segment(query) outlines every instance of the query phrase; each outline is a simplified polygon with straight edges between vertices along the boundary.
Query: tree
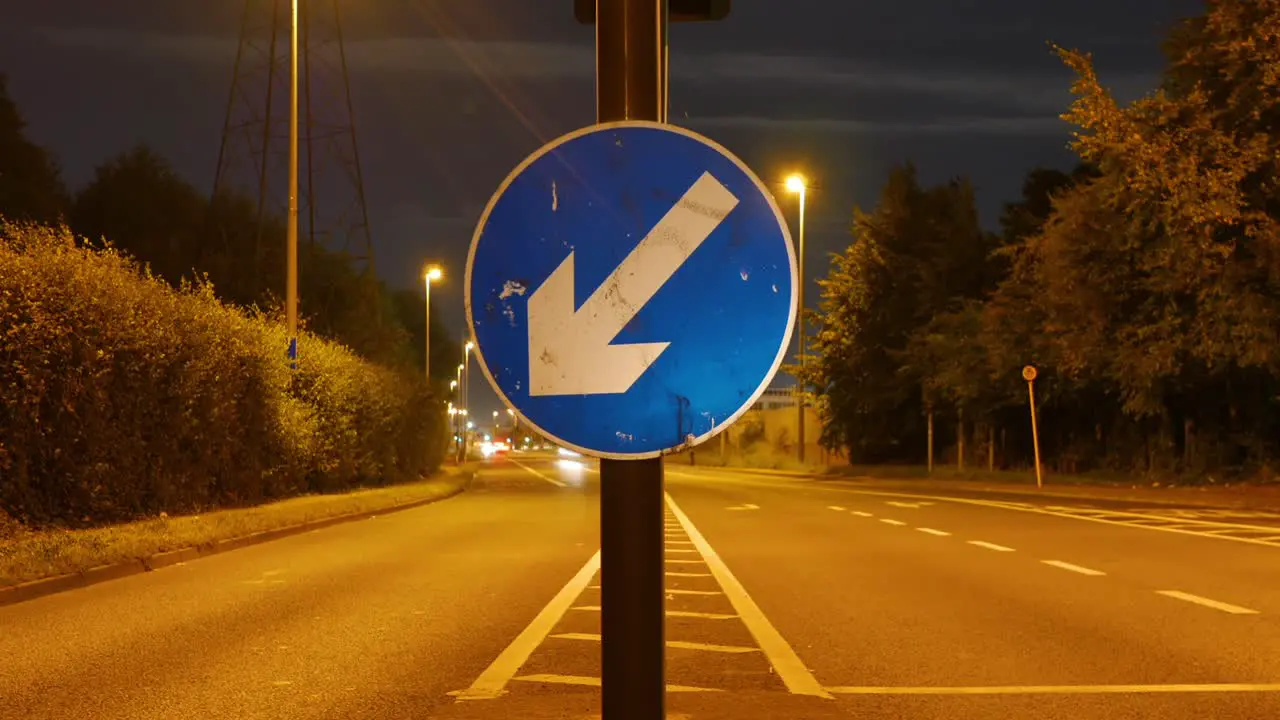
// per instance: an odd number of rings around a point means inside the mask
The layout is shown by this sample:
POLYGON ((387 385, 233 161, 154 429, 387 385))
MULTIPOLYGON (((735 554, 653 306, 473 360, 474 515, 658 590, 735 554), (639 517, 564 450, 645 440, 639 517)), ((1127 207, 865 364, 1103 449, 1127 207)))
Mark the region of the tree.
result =
POLYGON ((916 457, 922 426, 922 406, 940 399, 931 394, 941 371, 931 363, 923 341, 911 342, 940 316, 962 307, 963 300, 980 298, 995 281, 988 258, 996 240, 980 228, 971 186, 958 179, 929 189, 920 187, 914 168, 909 165, 893 171, 873 212, 855 211, 852 245, 834 259, 830 275, 823 282, 819 309, 813 316, 819 330, 813 343, 818 359, 806 367, 804 381, 817 392, 819 408, 826 420, 822 442, 832 447, 848 447, 854 459, 862 461, 916 457))
POLYGON ((166 160, 150 148, 141 145, 104 163, 96 169, 94 180, 77 194, 71 213, 71 224, 76 233, 95 241, 105 238, 117 247, 149 265, 155 273, 173 285, 194 277, 201 259, 207 203, 199 192, 175 173, 166 160))
POLYGON ((57 164, 46 150, 31 142, 25 135, 26 123, 8 92, 6 78, 0 74, 0 216, 15 220, 49 224, 59 222, 68 204, 67 192, 61 180, 57 164))

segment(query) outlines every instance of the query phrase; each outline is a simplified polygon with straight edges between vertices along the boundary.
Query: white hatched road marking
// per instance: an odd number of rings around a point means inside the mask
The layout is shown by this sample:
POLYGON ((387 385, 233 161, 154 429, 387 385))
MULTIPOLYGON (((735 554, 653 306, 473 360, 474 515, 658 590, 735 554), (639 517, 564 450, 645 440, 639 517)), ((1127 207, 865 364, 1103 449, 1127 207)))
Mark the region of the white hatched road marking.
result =
MULTIPOLYGON (((667 647, 673 648, 732 654, 743 654, 761 652, 759 648, 749 647, 667 640, 665 643, 667 647)), ((600 642, 602 638, 601 634, 583 633, 560 633, 549 636, 553 638, 562 639, 569 639, 600 642)))
MULTIPOLYGON (((589 686, 601 686, 601 678, 582 676, 548 674, 533 674, 513 678, 513 680, 524 682, 589 686)), ((719 689, 667 684, 666 688, 667 692, 723 692, 719 689)))
POLYGON ((684 527, 688 535, 700 552, 724 593, 778 675, 791 693, 827 698, 831 697, 802 662, 791 647, 773 626, 731 571, 668 493, 666 499, 669 507, 684 527))
POLYGON ((460 700, 494 699, 502 695, 506 686, 564 615, 574 601, 590 583, 600 567, 600 554, 598 550, 578 572, 552 599, 533 620, 498 656, 466 690, 451 692, 460 700))

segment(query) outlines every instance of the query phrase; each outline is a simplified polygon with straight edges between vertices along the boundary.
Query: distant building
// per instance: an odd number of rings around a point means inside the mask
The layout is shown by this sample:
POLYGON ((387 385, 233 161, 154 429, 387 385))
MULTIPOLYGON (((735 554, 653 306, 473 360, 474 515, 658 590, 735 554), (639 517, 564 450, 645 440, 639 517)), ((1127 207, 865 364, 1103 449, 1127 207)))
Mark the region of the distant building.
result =
POLYGON ((797 406, 796 394, 793 387, 768 387, 752 406, 751 410, 769 410, 787 408, 793 408, 797 406))

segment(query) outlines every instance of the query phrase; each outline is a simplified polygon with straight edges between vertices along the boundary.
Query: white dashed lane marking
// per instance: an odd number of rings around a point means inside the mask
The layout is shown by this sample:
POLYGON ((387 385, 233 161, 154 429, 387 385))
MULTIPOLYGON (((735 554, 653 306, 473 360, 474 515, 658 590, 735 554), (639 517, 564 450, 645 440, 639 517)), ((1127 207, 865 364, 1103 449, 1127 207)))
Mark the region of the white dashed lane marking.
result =
POLYGON ((932 535, 942 537, 950 536, 951 533, 944 531, 925 527, 917 528, 917 531, 932 535))
POLYGON ((1211 599, 1196 595, 1175 590, 1163 590, 1156 593, 1164 596, 1181 600, 1232 614, 1243 615, 1250 615, 1259 614, 1259 611, 1211 599))
POLYGON ((967 543, 980 547, 999 552, 1014 552, 1013 548, 1008 547, 980 540, 971 540, 967 543))
POLYGON ((1042 560, 1041 562, 1044 564, 1080 574, 1091 576, 1102 576, 1106 574, 1105 572, 1057 560, 1042 560))
POLYGON ((880 522, 891 525, 897 526, 901 526, 906 525, 906 523, 895 519, 889 519, 885 518, 880 520, 880 522))

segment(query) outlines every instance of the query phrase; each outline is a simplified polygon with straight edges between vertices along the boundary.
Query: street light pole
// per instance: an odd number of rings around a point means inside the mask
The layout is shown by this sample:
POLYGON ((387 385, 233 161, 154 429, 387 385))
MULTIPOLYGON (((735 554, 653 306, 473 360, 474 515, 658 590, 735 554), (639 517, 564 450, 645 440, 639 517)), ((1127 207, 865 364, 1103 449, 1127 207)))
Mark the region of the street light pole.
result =
POLYGON ((298 46, 299 0, 292 0, 291 6, 289 149, 287 238, 286 259, 287 268, 286 289, 286 317, 288 337, 288 356, 291 369, 297 369, 298 320, 298 126, 299 101, 298 94, 298 46))
MULTIPOLYGON (((459 417, 465 412, 465 403, 462 398, 464 387, 462 384, 463 380, 462 376, 464 368, 464 364, 459 364, 457 367, 455 386, 457 390, 455 397, 462 405, 459 409, 459 417)), ((461 451, 465 428, 463 424, 464 420, 460 420, 454 425, 457 432, 457 440, 455 450, 455 455, 460 463, 462 462, 461 451)))
POLYGON ((796 391, 798 412, 798 460, 803 464, 805 457, 805 411, 803 374, 805 363, 805 324, 804 320, 805 296, 805 267, 804 263, 806 194, 807 184, 802 175, 795 174, 787 178, 786 189, 799 195, 798 246, 797 258, 798 264, 798 285, 797 292, 798 302, 796 326, 798 367, 796 391))
MULTIPOLYGON (((463 391, 464 407, 466 408, 469 418, 469 392, 470 388, 469 377, 469 353, 474 347, 474 342, 468 341, 464 347, 463 380, 463 391)), ((469 434, 464 432, 462 438, 462 459, 465 460, 467 451, 469 434)), ((470 430, 469 425, 465 430, 470 430)))
POLYGON ((425 310, 426 318, 425 322, 424 363, 425 380, 429 388, 431 383, 430 368, 430 333, 431 329, 430 314, 430 294, 432 282, 442 277, 442 272, 439 267, 434 265, 428 267, 424 275, 425 283, 425 310))

